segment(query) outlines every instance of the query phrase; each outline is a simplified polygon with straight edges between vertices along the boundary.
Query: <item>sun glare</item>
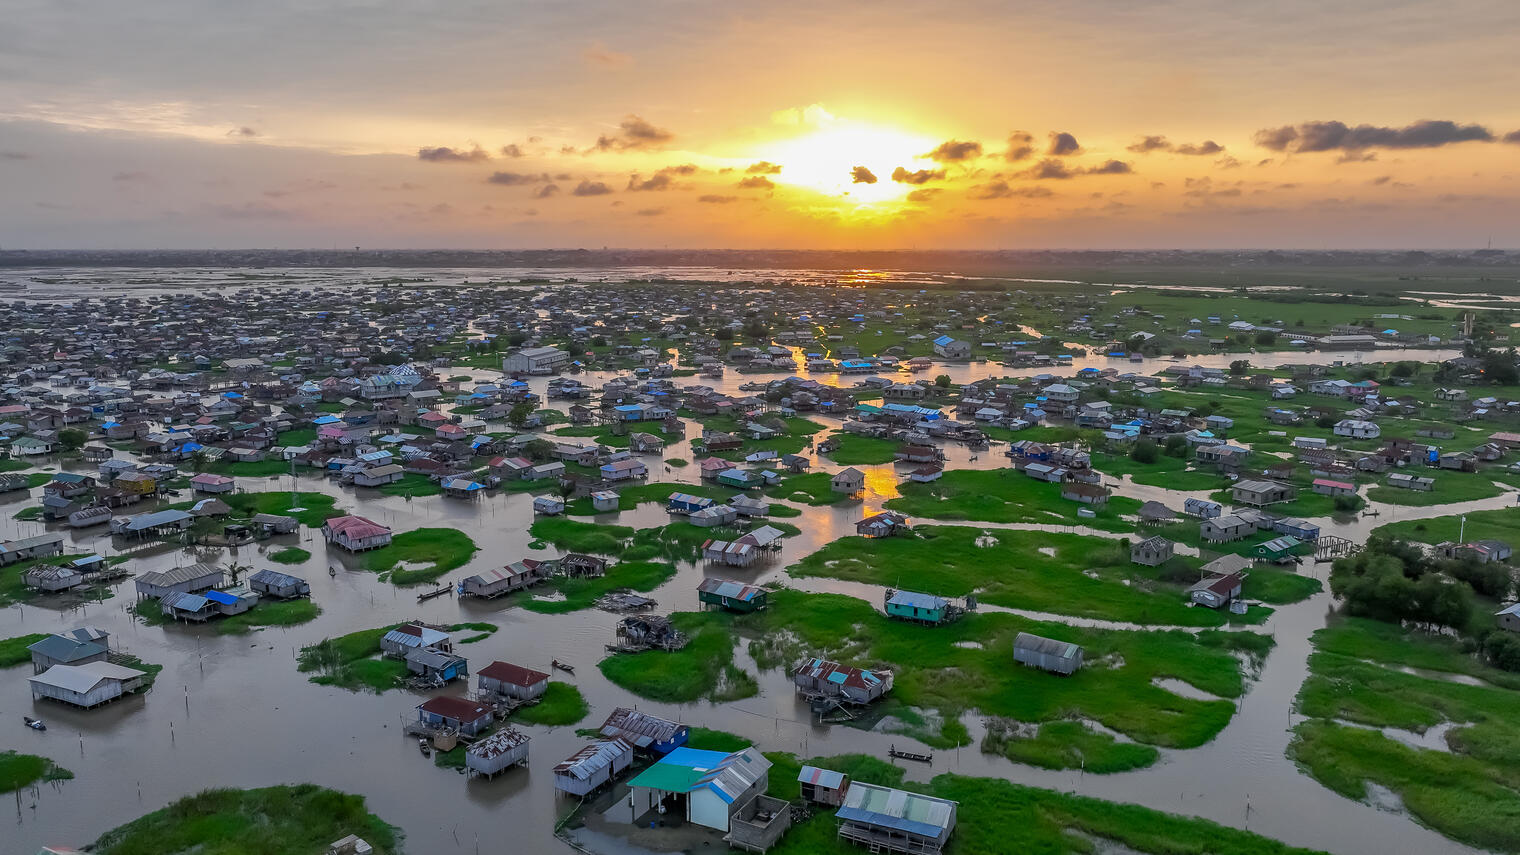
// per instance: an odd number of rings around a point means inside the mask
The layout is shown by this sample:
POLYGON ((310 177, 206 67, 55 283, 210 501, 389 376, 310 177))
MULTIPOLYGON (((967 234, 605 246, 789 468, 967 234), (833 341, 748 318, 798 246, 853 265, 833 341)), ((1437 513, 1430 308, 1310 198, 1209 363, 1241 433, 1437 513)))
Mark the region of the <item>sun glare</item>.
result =
POLYGON ((932 139, 889 128, 841 121, 764 150, 764 158, 783 166, 782 172, 772 178, 778 183, 793 185, 862 204, 873 204, 904 198, 915 186, 894 181, 891 174, 898 166, 915 172, 935 165, 922 156, 936 145, 932 139), (864 166, 875 179, 875 183, 855 181, 854 169, 864 166))

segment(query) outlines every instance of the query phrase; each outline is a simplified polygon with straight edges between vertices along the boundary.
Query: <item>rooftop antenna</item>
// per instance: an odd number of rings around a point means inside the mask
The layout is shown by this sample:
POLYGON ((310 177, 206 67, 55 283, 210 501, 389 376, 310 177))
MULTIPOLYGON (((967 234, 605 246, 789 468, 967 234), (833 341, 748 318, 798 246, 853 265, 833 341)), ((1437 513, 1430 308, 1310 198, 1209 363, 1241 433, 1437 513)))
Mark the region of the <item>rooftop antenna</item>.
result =
POLYGON ((298 507, 298 485, 295 470, 295 459, 293 455, 289 460, 290 468, 290 475, 292 479, 291 486, 291 506, 289 510, 294 513, 305 511, 305 507, 298 507))

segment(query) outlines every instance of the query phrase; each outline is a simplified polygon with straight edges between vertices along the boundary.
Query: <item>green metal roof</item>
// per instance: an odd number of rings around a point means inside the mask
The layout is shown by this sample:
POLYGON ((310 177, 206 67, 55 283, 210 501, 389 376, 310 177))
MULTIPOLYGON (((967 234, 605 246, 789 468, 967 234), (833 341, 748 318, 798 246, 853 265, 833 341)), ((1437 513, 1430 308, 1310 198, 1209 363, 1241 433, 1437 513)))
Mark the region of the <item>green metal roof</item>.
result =
POLYGON ((651 788, 667 792, 685 793, 691 791, 707 773, 692 768, 671 763, 656 763, 628 782, 630 786, 651 788))

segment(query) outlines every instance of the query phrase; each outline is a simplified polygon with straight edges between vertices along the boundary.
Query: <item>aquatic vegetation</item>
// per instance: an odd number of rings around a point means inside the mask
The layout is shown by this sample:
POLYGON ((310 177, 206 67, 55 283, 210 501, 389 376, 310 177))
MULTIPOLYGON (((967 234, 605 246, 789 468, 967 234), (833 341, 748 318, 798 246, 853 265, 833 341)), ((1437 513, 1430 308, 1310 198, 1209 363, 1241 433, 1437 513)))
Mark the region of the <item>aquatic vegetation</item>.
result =
MULTIPOLYGON (((823 655, 860 666, 892 670, 895 677, 891 700, 913 708, 937 711, 943 723, 957 722, 966 710, 1036 724, 1079 716, 1153 747, 1191 748, 1207 743, 1227 724, 1234 712, 1233 699, 1244 693, 1246 675, 1237 653, 1258 662, 1272 646, 1272 638, 1254 633, 1207 630, 1200 632, 1083 629, 1001 613, 976 613, 944 626, 928 627, 885 618, 868 604, 845 595, 773 591, 767 610, 733 619, 735 629, 755 639, 748 648, 761 669, 788 667, 807 655, 823 655), (1063 677, 1013 664, 1012 644, 1019 631, 1082 644, 1086 665, 1073 676, 1063 677), (1184 698, 1154 684, 1160 678, 1178 679, 1219 700, 1184 698)), ((939 732, 919 735, 928 742, 949 745, 964 741, 963 730, 941 727, 939 732)))
POLYGON ((676 628, 690 636, 690 642, 680 650, 614 654, 602 660, 598 667, 611 682, 641 697, 672 703, 687 703, 706 698, 713 700, 733 700, 757 694, 758 687, 751 677, 733 665, 734 640, 729 628, 731 617, 722 613, 676 613, 670 617, 676 628))
POLYGON ((578 723, 589 713, 589 706, 575 685, 556 681, 550 682, 537 704, 520 708, 514 712, 513 718, 522 723, 546 726, 566 726, 578 723))
POLYGON ((0 752, 0 793, 7 793, 22 789, 35 783, 73 779, 73 773, 57 765, 48 758, 11 751, 0 752))
POLYGON ((1347 618, 1315 633, 1308 680, 1301 687, 1297 702, 1300 713, 1311 718, 1296 727, 1288 755, 1320 783, 1352 799, 1367 800, 1371 784, 1393 791, 1414 818, 1445 835, 1476 846, 1513 852, 1520 851, 1520 780, 1513 771, 1520 739, 1520 675, 1487 666, 1455 639, 1364 619, 1347 618), (1407 745, 1375 729, 1392 728, 1420 733, 1448 721, 1456 725, 1444 734, 1447 751, 1407 745))
POLYGON ((103 834, 95 843, 93 850, 100 855, 157 855, 168 852, 196 852, 202 855, 243 855, 254 852, 320 853, 333 841, 353 833, 368 842, 378 855, 396 855, 399 851, 396 830, 365 810, 365 798, 305 784, 245 790, 227 789, 208 790, 179 800, 159 810, 103 834))
POLYGON ((48 637, 47 633, 34 633, 32 634, 0 640, 0 669, 12 667, 31 661, 31 655, 27 648, 31 645, 48 637))
POLYGON ((277 563, 290 565, 303 563, 311 557, 311 553, 307 550, 297 547, 287 547, 267 555, 268 559, 277 563))
POLYGON ((237 634, 249 632, 261 627, 287 627, 306 623, 316 619, 323 611, 308 598, 285 600, 275 600, 265 599, 249 611, 211 621, 212 626, 218 634, 237 634))
POLYGON ((478 548, 470 537, 460 530, 448 528, 421 528, 395 535, 390 545, 363 553, 359 558, 365 569, 379 573, 381 577, 399 586, 415 585, 433 580, 468 563, 478 548), (402 569, 401 564, 411 565, 402 569))

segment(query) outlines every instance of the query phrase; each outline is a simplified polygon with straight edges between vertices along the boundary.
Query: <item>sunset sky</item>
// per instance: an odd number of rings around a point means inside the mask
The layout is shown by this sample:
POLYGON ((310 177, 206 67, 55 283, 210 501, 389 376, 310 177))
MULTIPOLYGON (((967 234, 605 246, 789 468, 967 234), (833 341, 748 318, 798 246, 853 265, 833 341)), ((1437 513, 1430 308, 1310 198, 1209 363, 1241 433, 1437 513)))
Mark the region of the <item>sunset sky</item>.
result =
POLYGON ((397 247, 797 247, 801 248, 1248 247, 1520 247, 1520 4, 1510 0, 1280 0, 1274 3, 1108 0, 730 4, 665 0, 495 2, 326 0, 144 0, 132 3, 0 0, 0 248, 397 247))

